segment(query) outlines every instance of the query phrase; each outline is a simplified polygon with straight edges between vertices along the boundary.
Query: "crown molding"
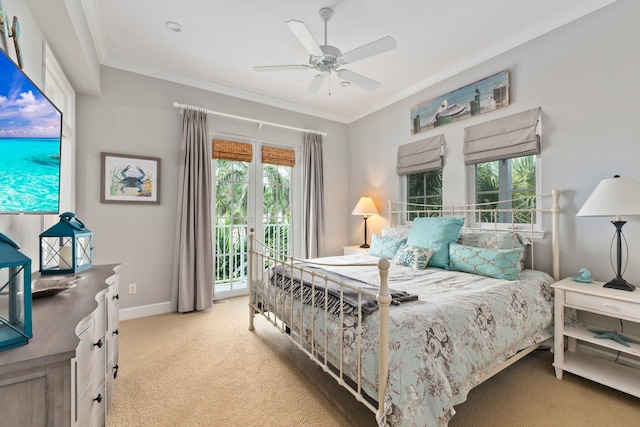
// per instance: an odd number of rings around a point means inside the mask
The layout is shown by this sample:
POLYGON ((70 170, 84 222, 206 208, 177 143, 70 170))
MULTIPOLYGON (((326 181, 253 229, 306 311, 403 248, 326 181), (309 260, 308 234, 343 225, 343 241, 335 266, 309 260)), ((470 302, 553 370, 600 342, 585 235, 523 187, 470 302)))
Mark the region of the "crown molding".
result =
POLYGON ((584 2, 574 8, 561 15, 556 16, 539 25, 496 43, 484 50, 427 79, 420 82, 393 96, 359 111, 349 117, 348 123, 351 123, 417 93, 499 55, 574 21, 619 0, 593 0, 584 2))
POLYGON ((316 109, 293 102, 275 98, 270 95, 248 91, 224 84, 169 71, 123 59, 110 57, 98 7, 97 0, 81 0, 83 5, 100 63, 104 65, 217 93, 267 105, 345 124, 349 124, 428 88, 499 55, 548 33, 619 0, 595 0, 585 1, 564 13, 511 37, 502 40, 466 59, 392 96, 349 115, 342 115, 316 109))

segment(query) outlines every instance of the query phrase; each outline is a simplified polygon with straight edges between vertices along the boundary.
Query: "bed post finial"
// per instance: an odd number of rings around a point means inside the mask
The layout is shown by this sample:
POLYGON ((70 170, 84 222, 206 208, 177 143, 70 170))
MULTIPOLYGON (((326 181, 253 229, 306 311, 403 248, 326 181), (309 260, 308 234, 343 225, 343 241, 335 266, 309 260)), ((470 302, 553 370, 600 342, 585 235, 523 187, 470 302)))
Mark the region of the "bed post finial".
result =
POLYGON ((389 354, 389 307, 392 300, 387 281, 390 265, 389 259, 383 258, 378 261, 380 280, 380 287, 376 298, 378 303, 380 312, 379 343, 379 376, 378 407, 377 418, 380 419, 384 416, 385 411, 384 406, 386 392, 388 381, 388 376, 389 366, 388 362, 389 354))

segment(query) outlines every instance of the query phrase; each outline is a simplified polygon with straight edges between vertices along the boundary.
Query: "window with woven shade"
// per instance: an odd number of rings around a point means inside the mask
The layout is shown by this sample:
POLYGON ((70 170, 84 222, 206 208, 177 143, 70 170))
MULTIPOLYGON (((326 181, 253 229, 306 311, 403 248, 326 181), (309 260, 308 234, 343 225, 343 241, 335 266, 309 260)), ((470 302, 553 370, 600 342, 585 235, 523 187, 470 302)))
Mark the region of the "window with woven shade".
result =
POLYGON ((295 150, 274 147, 268 146, 262 146, 262 164, 271 164, 275 165, 284 166, 295 167, 295 150))
POLYGON ((252 145, 248 143, 244 143, 240 142, 214 138, 212 142, 212 158, 216 159, 249 162, 251 162, 253 153, 252 145))

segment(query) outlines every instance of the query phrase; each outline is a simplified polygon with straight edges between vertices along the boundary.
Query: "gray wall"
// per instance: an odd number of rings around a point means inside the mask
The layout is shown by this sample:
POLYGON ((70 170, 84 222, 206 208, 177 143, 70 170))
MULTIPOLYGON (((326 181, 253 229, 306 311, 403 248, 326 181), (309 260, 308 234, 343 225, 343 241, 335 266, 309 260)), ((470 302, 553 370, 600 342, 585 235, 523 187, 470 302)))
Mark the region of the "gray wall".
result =
MULTIPOLYGON (((173 102, 195 105, 218 111, 296 127, 322 130, 329 134, 323 139, 326 183, 327 217, 326 254, 339 254, 347 239, 346 221, 343 214, 348 208, 346 183, 347 157, 347 125, 295 113, 107 67, 102 67, 102 96, 77 95, 77 148, 76 152, 77 202, 77 214, 94 233, 94 264, 122 262, 121 278, 121 309, 169 302, 174 250, 181 119, 178 109, 172 106, 173 102), (160 157, 162 162, 161 191, 161 205, 100 204, 100 155, 102 151, 118 153, 160 157), (128 283, 137 283, 137 294, 128 295, 128 283)), ((302 144, 303 133, 266 126, 259 130, 256 124, 209 115, 209 131, 259 140, 302 144)))
MULTIPOLYGON (((393 161, 399 145, 441 133, 445 135, 446 150, 443 174, 444 203, 466 203, 466 173, 462 155, 464 127, 540 106, 542 110, 542 191, 562 189, 561 252, 561 276, 574 275, 580 267, 587 267, 598 280, 610 280, 614 275, 609 260, 609 246, 615 229, 606 218, 576 218, 575 215, 600 180, 618 174, 640 179, 640 146, 637 129, 640 95, 640 50, 637 45, 640 34, 640 2, 620 1, 510 51, 349 125, 349 156, 351 160, 349 176, 349 199, 351 203, 365 192, 374 197, 379 209, 386 209, 386 200, 400 198, 400 181, 393 161), (511 106, 415 135, 411 135, 409 113, 412 107, 508 68, 511 72, 511 106)), ((640 265, 634 261, 640 258, 640 217, 631 217, 623 229, 629 242, 630 263, 624 276, 628 281, 640 285, 640 265)), ((349 217, 350 243, 355 244, 360 241, 360 221, 349 217)), ((372 217, 370 223, 375 232, 386 224, 385 217, 372 217)))
MULTIPOLYGON (((95 234, 95 263, 123 262, 121 309, 169 301, 175 227, 180 128, 180 114, 171 106, 174 101, 298 127, 319 129, 328 132, 324 146, 327 208, 326 255, 340 253, 342 244, 361 244, 362 219, 349 215, 361 195, 372 195, 380 210, 385 212, 387 199, 399 199, 400 181, 394 170, 397 146, 443 131, 447 143, 444 174, 445 203, 465 202, 465 172, 461 152, 463 127, 539 106, 543 112, 542 190, 563 189, 562 248, 562 276, 572 275, 584 265, 600 280, 612 278, 608 257, 613 228, 606 218, 575 218, 575 214, 600 180, 616 173, 640 178, 636 163, 640 156, 640 146, 635 132, 640 94, 640 50, 635 46, 639 37, 640 2, 622 0, 351 124, 345 125, 122 71, 102 67, 102 96, 78 95, 77 103, 76 213, 95 234), (511 73, 511 103, 510 107, 414 136, 410 134, 409 108, 509 67, 511 73), (154 156, 162 158, 162 205, 152 206, 99 204, 99 163, 101 151, 154 156), (135 282, 139 286, 137 295, 127 295, 126 284, 135 282)), ((6 0, 8 16, 20 15, 28 72, 37 83, 41 79, 40 36, 21 0, 6 0)), ((265 127, 259 131, 255 125, 211 116, 209 129, 266 141, 300 142, 302 134, 265 127)), ((1 217, 0 230, 25 244, 27 255, 37 258, 37 237, 42 228, 40 217, 1 217)), ((630 218, 624 230, 629 242, 630 264, 624 276, 633 283, 640 284, 640 266, 633 262, 640 254, 640 218, 630 218)), ((377 232, 385 223, 384 215, 368 220, 372 229, 377 232)))

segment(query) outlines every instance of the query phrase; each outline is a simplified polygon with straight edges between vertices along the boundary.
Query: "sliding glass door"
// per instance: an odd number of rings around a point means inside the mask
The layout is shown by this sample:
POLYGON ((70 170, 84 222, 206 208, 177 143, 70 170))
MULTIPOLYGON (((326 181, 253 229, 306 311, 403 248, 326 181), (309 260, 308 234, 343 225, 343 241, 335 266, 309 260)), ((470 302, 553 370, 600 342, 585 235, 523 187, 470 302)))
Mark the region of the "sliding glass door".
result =
MULTIPOLYGON (((214 269, 215 297, 219 299, 247 294, 248 290, 246 277, 248 265, 248 237, 251 229, 257 239, 264 242, 281 253, 290 254, 293 230, 292 203, 295 189, 292 185, 295 165, 272 164, 273 161, 281 163, 282 154, 278 151, 276 161, 264 155, 264 151, 284 149, 265 146, 257 143, 251 143, 251 156, 242 160, 234 160, 219 158, 213 160, 215 213, 213 242, 215 261, 214 269), (257 153, 263 152, 262 156, 253 155, 257 153)), ((285 149, 291 156, 295 157, 295 151, 285 149)))

